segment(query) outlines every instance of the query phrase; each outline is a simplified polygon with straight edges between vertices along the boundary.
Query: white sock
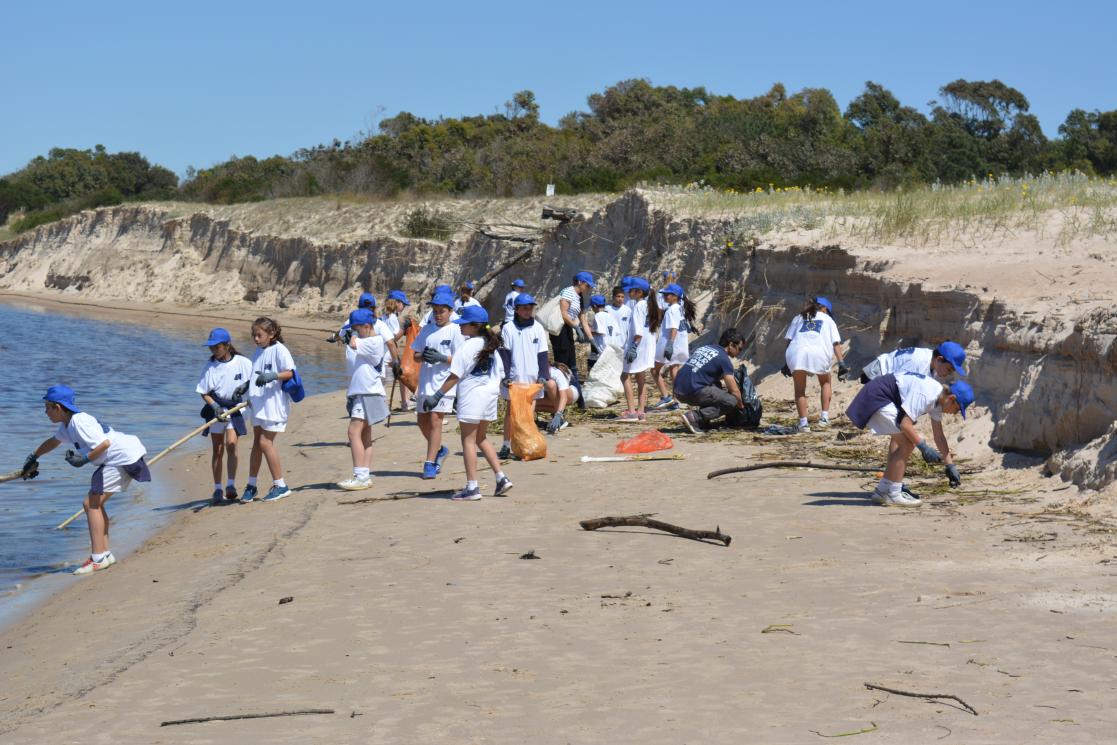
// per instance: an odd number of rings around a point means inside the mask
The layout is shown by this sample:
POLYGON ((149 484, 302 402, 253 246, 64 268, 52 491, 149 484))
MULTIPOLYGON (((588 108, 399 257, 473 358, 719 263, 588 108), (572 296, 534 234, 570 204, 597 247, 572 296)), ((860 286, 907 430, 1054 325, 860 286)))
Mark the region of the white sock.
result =
POLYGON ((498 482, 501 480, 505 479, 506 477, 503 471, 498 471, 495 475, 498 482))
POLYGON ((277 479, 273 481, 273 486, 281 488, 286 488, 286 484, 284 479, 277 479))
POLYGON ((828 411, 822 411, 820 415, 820 421, 828 422, 829 420, 829 415, 828 411))
POLYGON ((808 419, 805 417, 801 417, 799 420, 799 425, 800 427, 807 426, 808 424, 808 419))
POLYGON ((215 490, 219 491, 223 488, 222 487, 220 483, 215 483, 215 490))
POLYGON ((466 488, 469 490, 478 489, 478 482, 475 480, 467 480, 466 488))
POLYGON ((890 492, 892 482, 886 478, 882 477, 879 482, 876 489, 880 494, 886 494, 890 492))
POLYGON ((361 479, 366 479, 370 477, 370 469, 366 468, 354 468, 354 474, 356 478, 361 479))
POLYGON ((510 448, 510 440, 505 439, 502 443, 502 448, 510 448))
POLYGON ((253 476, 249 476, 247 481, 247 485, 249 486, 253 486, 253 487, 257 485, 257 477, 253 476))
POLYGON ((235 479, 231 478, 227 480, 227 485, 226 483, 227 488, 234 488, 235 486, 235 479))
POLYGON ((893 497, 897 497, 901 494, 902 488, 902 482, 889 482, 889 492, 893 497))
POLYGON ((111 550, 100 553, 92 553, 91 557, 93 561, 98 563, 104 560, 111 552, 111 550))

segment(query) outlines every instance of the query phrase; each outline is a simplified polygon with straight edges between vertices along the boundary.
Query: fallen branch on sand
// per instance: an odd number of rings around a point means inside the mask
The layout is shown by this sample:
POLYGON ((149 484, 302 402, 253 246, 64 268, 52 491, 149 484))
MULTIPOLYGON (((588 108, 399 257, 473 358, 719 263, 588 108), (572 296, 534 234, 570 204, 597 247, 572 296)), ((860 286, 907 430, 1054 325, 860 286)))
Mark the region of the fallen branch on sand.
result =
POLYGON ((707 474, 707 478, 711 479, 721 476, 736 473, 752 471, 770 468, 810 468, 824 470, 830 470, 856 472, 872 472, 880 470, 878 466, 862 466, 822 463, 810 461, 775 461, 745 466, 741 466, 713 471, 707 474))
POLYGON ((950 694, 930 694, 918 693, 885 687, 866 682, 864 685, 867 689, 873 690, 877 690, 902 696, 921 698, 931 700, 953 700, 959 703, 963 708, 974 716, 978 716, 978 712, 971 706, 957 696, 950 694))
POLYGON ((825 734, 815 730, 808 730, 811 732, 821 737, 827 738, 831 738, 853 736, 873 732, 880 728, 878 726, 875 722, 870 722, 870 727, 858 730, 845 732, 834 734, 825 734))
POLYGON ((692 530, 649 518, 645 515, 632 515, 615 517, 609 516, 581 521, 580 525, 584 530, 591 531, 606 527, 619 527, 626 526, 651 528, 701 542, 718 541, 729 547, 731 540, 731 536, 721 533, 719 525, 714 531, 692 530))
POLYGON ((161 722, 160 727, 168 726, 209 722, 214 721, 224 721, 292 716, 307 715, 314 715, 335 714, 334 709, 307 709, 277 712, 204 717, 179 720, 173 720, 161 722))

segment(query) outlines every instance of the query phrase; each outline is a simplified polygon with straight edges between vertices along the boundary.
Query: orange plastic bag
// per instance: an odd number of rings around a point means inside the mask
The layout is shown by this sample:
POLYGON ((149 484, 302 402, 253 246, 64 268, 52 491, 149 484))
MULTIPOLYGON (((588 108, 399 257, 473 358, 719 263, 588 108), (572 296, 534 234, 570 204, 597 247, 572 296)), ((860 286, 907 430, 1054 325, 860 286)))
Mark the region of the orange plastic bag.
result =
POLYGON ((673 448, 673 442, 670 437, 655 429, 648 429, 630 439, 619 442, 615 450, 616 454, 638 454, 649 453, 673 448))
POLYGON ((419 323, 413 318, 405 334, 405 346, 400 355, 400 362, 402 370, 400 380, 410 391, 417 391, 419 375, 421 363, 416 361, 411 346, 419 332, 419 323))
POLYGON ((546 440, 539 431, 535 423, 532 403, 535 396, 542 388, 541 383, 525 384, 514 383, 509 386, 509 434, 512 453, 522 460, 527 461, 545 458, 547 454, 546 440))

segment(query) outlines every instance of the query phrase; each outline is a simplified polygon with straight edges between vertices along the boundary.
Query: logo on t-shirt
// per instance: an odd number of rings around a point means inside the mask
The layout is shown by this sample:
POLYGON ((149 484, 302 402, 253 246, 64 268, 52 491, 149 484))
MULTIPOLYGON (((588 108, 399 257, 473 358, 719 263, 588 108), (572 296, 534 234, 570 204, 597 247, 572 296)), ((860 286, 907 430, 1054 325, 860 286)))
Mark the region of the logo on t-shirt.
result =
POLYGON ((242 380, 242 374, 240 373, 238 373, 234 375, 234 380, 242 380))
POLYGON ((813 332, 820 333, 824 323, 820 320, 816 319, 814 320, 810 320, 804 321, 799 331, 800 333, 809 332, 813 332))
POLYGON ((907 348, 900 348, 895 351, 895 356, 901 356, 913 354, 915 347, 909 347, 907 348))
POLYGON ((272 370, 273 365, 270 363, 266 363, 264 366, 264 370, 268 371, 272 370))

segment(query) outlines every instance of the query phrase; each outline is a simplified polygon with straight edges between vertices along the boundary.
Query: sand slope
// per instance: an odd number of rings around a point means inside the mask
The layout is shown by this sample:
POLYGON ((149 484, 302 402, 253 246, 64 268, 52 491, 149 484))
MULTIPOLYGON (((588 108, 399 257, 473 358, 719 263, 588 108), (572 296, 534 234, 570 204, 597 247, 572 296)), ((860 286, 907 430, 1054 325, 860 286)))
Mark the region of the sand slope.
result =
POLYGON ((183 496, 183 518, 134 556, 49 602, 34 618, 0 637, 0 740, 6 743, 483 742, 801 742, 875 726, 875 742, 1096 742, 1113 736, 1116 654, 1112 636, 1117 594, 1106 522, 1079 520, 1063 503, 1073 490, 1026 474, 970 477, 965 492, 933 497, 927 508, 907 512, 870 506, 864 480, 856 475, 795 471, 705 480, 706 471, 745 460, 820 452, 836 446, 833 430, 789 440, 677 436, 686 463, 577 464, 580 454, 610 454, 623 429, 607 423, 582 423, 552 439, 549 460, 507 466, 517 485, 509 497, 455 504, 436 491, 460 486, 458 448, 437 482, 418 480, 419 434, 408 415, 377 441, 376 489, 353 494, 330 488, 349 469, 339 394, 300 403, 290 431, 279 442, 297 494, 280 504, 190 510, 208 490, 202 456, 180 458, 173 473, 197 485, 183 496), (631 528, 589 533, 577 528, 580 518, 645 512, 693 528, 720 527, 735 538, 729 549, 631 528), (304 708, 333 708, 333 715, 159 727, 163 720, 304 708), (976 718, 953 707, 867 691, 866 680, 905 690, 956 693, 981 713, 976 718), (420 496, 357 506, 339 504, 356 497, 420 496), (518 558, 533 549, 539 561, 518 558))

